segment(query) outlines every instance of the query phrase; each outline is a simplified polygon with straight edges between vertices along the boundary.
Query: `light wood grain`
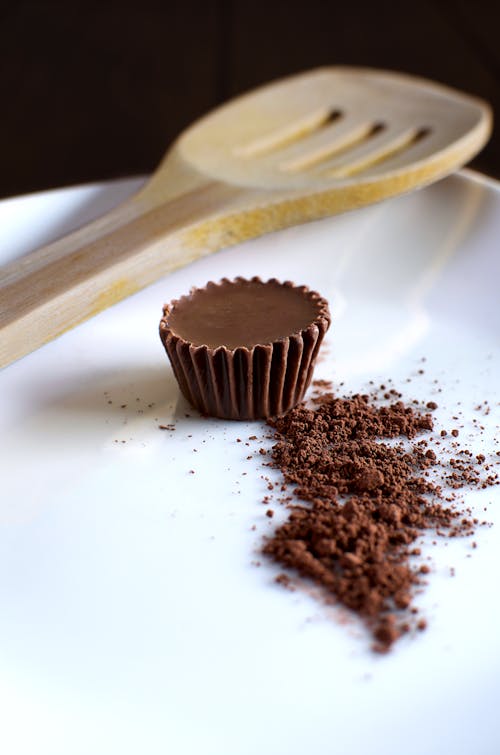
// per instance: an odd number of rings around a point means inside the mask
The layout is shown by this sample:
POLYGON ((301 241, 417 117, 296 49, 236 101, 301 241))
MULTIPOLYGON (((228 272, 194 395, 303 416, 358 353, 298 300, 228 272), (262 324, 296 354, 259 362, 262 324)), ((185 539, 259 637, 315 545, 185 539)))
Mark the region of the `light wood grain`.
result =
POLYGON ((175 143, 149 182, 137 195, 112 212, 88 226, 3 268, 0 272, 0 367, 7 365, 79 323, 171 271, 213 251, 274 230, 370 204, 432 182, 465 164, 485 143, 491 130, 491 111, 486 103, 440 86, 406 76, 364 69, 328 68, 303 74, 269 85, 223 106, 188 129, 175 143))

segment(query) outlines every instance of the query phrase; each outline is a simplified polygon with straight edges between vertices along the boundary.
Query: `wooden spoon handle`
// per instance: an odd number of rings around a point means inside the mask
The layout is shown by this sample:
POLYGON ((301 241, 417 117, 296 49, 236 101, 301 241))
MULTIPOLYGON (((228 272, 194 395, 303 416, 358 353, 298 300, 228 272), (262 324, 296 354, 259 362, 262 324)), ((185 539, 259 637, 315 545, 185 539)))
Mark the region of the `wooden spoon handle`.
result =
POLYGON ((176 198, 155 206, 146 206, 140 194, 108 215, 75 232, 8 265, 0 271, 0 368, 30 352, 74 326, 156 280, 167 273, 196 259, 211 250, 201 245, 186 245, 186 230, 191 231, 191 238, 197 225, 223 205, 227 189, 216 183, 206 183, 176 198))

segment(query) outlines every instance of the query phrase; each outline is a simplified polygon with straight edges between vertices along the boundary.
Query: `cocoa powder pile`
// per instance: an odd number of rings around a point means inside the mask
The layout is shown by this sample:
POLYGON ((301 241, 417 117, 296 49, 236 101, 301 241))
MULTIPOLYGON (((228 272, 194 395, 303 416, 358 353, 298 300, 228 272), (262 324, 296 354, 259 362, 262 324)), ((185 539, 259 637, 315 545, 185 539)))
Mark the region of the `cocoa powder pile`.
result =
MULTIPOLYGON (((498 484, 498 477, 490 472, 486 484, 476 468, 485 460, 472 458, 470 454, 443 462, 431 447, 428 439, 434 426, 431 414, 404 404, 393 389, 384 398, 398 399, 380 406, 368 394, 339 398, 329 393, 317 396, 313 407, 300 406, 281 418, 270 422, 277 441, 272 449, 270 466, 281 470, 285 487, 292 483, 294 497, 284 496, 290 516, 265 542, 263 552, 272 559, 320 585, 328 595, 361 617, 373 637, 373 650, 386 653, 400 636, 414 629, 424 629, 426 625, 411 602, 431 569, 422 560, 417 541, 429 530, 441 537, 471 535, 478 522, 470 513, 454 507, 455 492, 441 486, 446 478, 456 488, 466 485, 498 484)), ((282 573, 276 580, 286 585, 291 579, 282 573)), ((438 406, 430 401, 426 408, 433 410, 438 406)))

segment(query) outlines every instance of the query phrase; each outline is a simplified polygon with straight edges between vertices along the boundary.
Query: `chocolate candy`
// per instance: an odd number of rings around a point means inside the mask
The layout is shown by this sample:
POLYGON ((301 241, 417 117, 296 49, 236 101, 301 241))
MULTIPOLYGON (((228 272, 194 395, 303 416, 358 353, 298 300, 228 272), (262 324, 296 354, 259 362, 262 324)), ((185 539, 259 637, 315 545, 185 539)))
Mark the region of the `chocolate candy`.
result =
POLYGON ((283 415, 301 401, 310 382, 318 350, 330 323, 328 304, 319 294, 303 286, 298 287, 289 281, 282 283, 275 279, 265 282, 255 277, 249 280, 238 278, 232 281, 225 279, 216 284, 210 281, 204 289, 197 289, 164 307, 164 315, 160 323, 160 336, 183 394, 201 413, 224 418, 244 420, 283 415))

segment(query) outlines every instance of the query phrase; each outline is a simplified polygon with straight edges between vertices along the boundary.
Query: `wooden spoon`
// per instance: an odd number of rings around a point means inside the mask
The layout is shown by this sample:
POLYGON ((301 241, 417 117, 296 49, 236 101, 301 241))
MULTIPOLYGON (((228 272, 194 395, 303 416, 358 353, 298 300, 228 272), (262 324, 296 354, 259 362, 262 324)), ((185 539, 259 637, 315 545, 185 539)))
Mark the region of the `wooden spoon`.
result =
POLYGON ((315 70, 270 84, 222 106, 190 127, 180 136, 144 188, 112 212, 85 227, 4 267, 0 272, 0 367, 5 366, 70 328, 171 271, 213 251, 274 230, 376 202, 434 181, 459 167, 480 150, 490 134, 492 119, 489 106, 480 100, 430 82, 400 74, 364 69, 336 67, 315 70))

